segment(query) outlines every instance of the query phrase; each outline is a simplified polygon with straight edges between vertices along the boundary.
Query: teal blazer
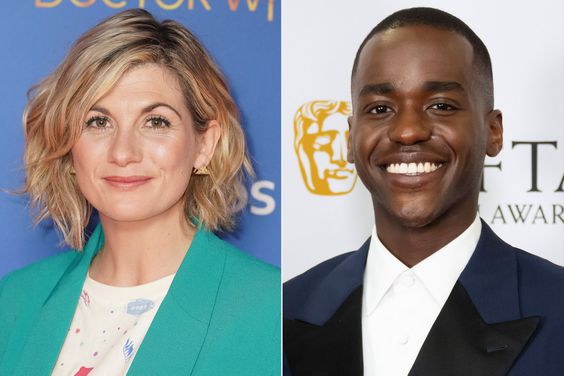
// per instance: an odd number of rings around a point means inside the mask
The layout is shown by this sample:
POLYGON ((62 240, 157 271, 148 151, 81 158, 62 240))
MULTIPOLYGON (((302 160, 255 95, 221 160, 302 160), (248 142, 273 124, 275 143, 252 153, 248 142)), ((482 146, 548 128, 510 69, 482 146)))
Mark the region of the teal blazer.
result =
MULTIPOLYGON (((205 230, 198 230, 165 298, 160 307, 130 367, 128 375, 280 375, 280 274, 278 269, 252 258, 205 230)), ((100 224, 90 238, 83 252, 65 252, 12 273, 0 280, 0 375, 50 375, 57 359, 76 309, 90 263, 103 244, 103 233, 100 224)))

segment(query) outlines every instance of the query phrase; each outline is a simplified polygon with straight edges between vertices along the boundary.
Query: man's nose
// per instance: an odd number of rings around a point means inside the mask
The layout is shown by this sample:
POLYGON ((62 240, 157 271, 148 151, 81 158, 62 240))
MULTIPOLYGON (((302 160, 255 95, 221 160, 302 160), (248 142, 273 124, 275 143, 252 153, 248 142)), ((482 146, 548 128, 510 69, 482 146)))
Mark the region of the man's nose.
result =
POLYGON ((392 125, 388 128, 388 136, 391 141, 400 143, 406 145, 411 145, 428 140, 431 136, 431 130, 424 120, 424 112, 413 108, 407 108, 400 110, 392 121, 392 125))
POLYGON ((133 127, 129 128, 123 128, 119 127, 112 136, 112 140, 110 144, 110 148, 108 152, 109 161, 116 164, 121 167, 125 167, 130 163, 140 162, 142 154, 140 142, 133 127))

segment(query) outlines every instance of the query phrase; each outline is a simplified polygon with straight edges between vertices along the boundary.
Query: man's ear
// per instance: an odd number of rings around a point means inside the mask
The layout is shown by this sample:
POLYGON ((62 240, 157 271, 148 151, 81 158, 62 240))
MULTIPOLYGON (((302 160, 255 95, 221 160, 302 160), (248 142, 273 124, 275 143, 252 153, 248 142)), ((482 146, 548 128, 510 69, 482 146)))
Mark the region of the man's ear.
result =
POLYGON ((205 131, 199 134, 199 153, 195 161, 194 166, 196 169, 208 166, 211 160, 218 142, 221 135, 221 129, 219 123, 215 120, 210 120, 205 131))
POLYGON ((352 124, 352 116, 349 116, 347 119, 348 126, 349 128, 347 140, 347 161, 350 163, 354 163, 354 158, 353 154, 354 154, 351 146, 351 142, 352 124))
POLYGON ((502 115, 501 111, 497 110, 493 110, 487 115, 488 129, 488 137, 487 141, 486 154, 491 157, 498 155, 501 150, 503 146, 503 122, 502 115))

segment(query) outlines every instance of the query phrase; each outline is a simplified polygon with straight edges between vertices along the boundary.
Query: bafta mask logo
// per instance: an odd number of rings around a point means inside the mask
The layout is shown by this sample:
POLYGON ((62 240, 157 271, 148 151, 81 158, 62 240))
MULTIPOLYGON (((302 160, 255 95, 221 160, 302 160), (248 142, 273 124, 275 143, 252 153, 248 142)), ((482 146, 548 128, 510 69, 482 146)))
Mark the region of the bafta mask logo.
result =
POLYGON ((302 176, 307 189, 314 194, 325 195, 343 195, 352 191, 357 179, 357 174, 353 165, 346 160, 349 131, 347 118, 351 113, 350 103, 343 101, 336 101, 318 100, 303 104, 297 111, 294 118, 294 147, 297 155, 302 176))

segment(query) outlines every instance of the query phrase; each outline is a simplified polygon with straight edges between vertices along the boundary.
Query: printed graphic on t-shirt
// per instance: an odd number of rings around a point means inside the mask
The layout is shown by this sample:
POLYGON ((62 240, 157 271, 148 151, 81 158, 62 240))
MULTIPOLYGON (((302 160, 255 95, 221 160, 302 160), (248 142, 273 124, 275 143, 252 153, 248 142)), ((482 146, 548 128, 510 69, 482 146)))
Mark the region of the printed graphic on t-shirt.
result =
POLYGON ((123 353, 126 361, 130 359, 130 358, 133 354, 134 350, 134 345, 130 338, 129 337, 123 347, 123 353))
POLYGON ((94 369, 92 368, 91 368, 81 367, 78 371, 74 376, 86 376, 94 369))
POLYGON ((137 299, 137 300, 130 302, 127 306, 127 313, 129 314, 138 316, 150 310, 154 307, 154 302, 150 300, 146 299, 137 299))
POLYGON ((174 276, 169 276, 162 279, 143 285, 132 287, 115 287, 102 284, 93 280, 88 277, 83 287, 75 314, 52 375, 57 376, 81 376, 122 375, 126 374, 134 358, 136 353, 148 330, 150 325, 172 282, 174 276))

